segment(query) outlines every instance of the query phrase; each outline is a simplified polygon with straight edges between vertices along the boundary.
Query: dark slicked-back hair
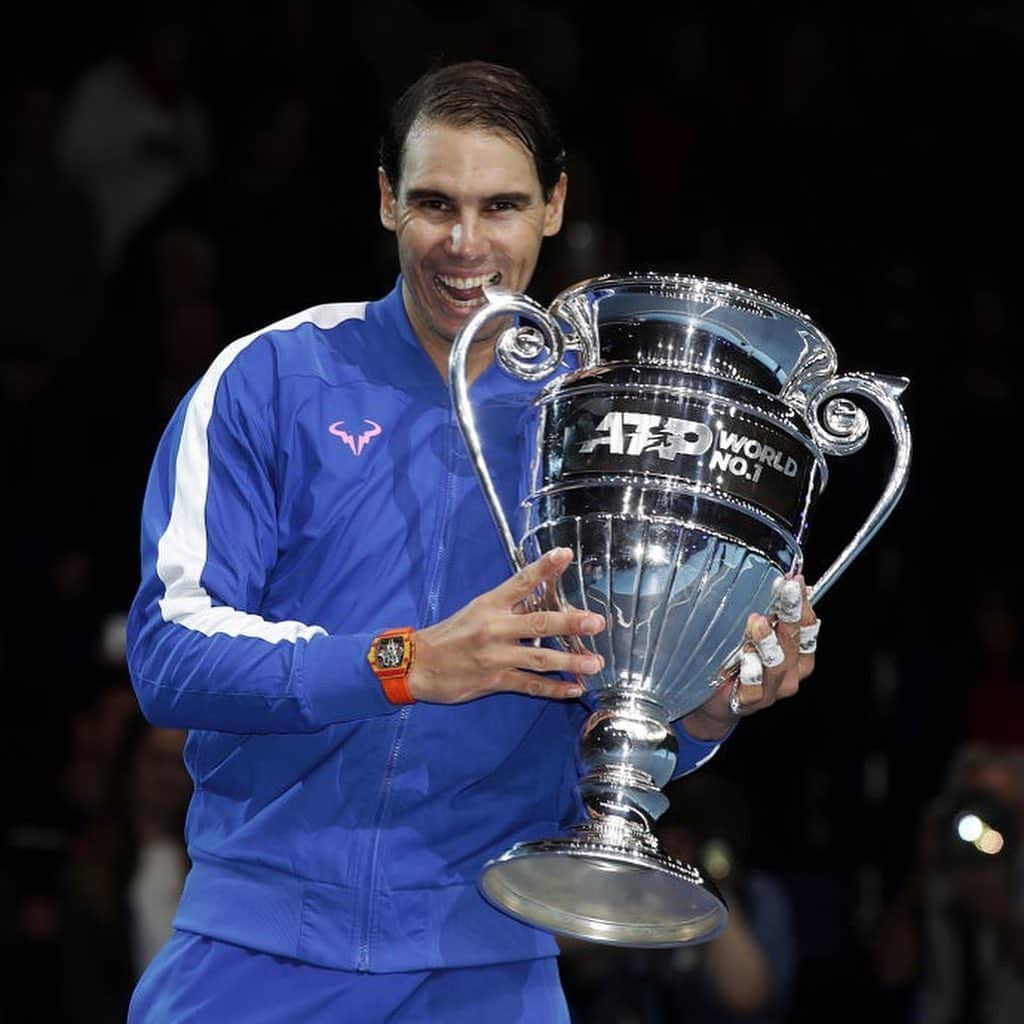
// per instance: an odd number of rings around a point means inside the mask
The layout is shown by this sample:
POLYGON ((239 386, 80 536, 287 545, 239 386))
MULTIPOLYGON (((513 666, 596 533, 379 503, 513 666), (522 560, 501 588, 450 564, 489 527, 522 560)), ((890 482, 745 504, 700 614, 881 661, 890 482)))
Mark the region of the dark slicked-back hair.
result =
POLYGON ((478 61, 438 66, 414 82, 397 101, 392 109, 388 133, 382 137, 379 150, 380 163, 393 189, 398 189, 406 143, 410 130, 419 121, 436 121, 458 128, 478 129, 512 137, 521 143, 532 156, 545 197, 549 198, 565 167, 565 151, 555 118, 545 98, 521 72, 504 66, 478 61))

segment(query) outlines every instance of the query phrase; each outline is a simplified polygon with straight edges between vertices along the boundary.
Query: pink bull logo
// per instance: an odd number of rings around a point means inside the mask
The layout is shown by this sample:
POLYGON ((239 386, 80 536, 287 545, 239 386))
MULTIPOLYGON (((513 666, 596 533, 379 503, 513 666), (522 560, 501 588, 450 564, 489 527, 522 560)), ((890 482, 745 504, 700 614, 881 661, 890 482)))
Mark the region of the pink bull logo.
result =
POLYGON ((364 448, 371 439, 381 433, 382 429, 380 425, 373 421, 364 418, 364 423, 369 424, 369 429, 363 431, 355 436, 342 428, 345 421, 341 420, 329 425, 329 432, 343 441, 349 448, 355 456, 361 456, 364 448))

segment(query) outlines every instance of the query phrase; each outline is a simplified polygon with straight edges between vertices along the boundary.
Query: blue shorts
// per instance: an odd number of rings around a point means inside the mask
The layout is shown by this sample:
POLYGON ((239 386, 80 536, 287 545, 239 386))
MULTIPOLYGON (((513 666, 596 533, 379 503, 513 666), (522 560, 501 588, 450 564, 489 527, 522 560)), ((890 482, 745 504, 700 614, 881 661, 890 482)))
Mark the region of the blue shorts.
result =
POLYGON ((568 1024, 570 1018, 559 980, 557 959, 549 958, 487 966, 385 974, 372 974, 328 969, 248 949, 177 930, 140 978, 129 1008, 128 1024, 292 1024, 407 1022, 449 1024, 568 1024))

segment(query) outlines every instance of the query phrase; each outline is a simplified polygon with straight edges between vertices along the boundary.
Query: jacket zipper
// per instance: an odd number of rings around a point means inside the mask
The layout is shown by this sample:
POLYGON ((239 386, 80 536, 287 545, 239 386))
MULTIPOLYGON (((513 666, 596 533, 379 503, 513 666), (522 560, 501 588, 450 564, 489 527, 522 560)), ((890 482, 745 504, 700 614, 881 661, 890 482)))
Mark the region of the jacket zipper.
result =
POLYGON ((377 886, 378 870, 378 857, 381 834, 381 823, 389 801, 392 778, 401 747, 405 725, 409 716, 410 708, 407 704, 399 710, 396 725, 380 790, 377 812, 374 821, 369 863, 370 871, 369 885, 365 886, 363 904, 359 918, 364 924, 360 943, 357 970, 368 971, 370 966, 370 937, 375 919, 374 908, 374 898, 377 886))
MULTIPOLYGON (((400 709, 381 785, 377 811, 373 825, 373 836, 369 861, 370 875, 359 917, 365 923, 360 943, 357 970, 370 970, 371 955, 370 944, 376 918, 375 907, 379 873, 378 864, 382 830, 381 826, 390 800, 392 780, 400 752, 406 724, 412 710, 408 705, 400 709)), ((428 579, 427 601, 422 620, 430 625, 435 621, 440 601, 442 571, 448 546, 449 514, 454 488, 455 445, 451 439, 447 447, 446 480, 441 506, 436 554, 428 579)), ((454 414, 449 408, 447 421, 448 437, 453 438, 454 414)))
POLYGON ((455 476, 454 467, 456 456, 456 443, 454 439, 456 425, 453 412, 449 409, 447 424, 447 431, 449 439, 447 450, 446 485, 441 508, 440 528, 438 534, 437 555, 433 564, 424 617, 425 622, 432 624, 436 621, 439 606, 442 576, 442 568, 445 564, 449 542, 449 510, 452 502, 455 476))

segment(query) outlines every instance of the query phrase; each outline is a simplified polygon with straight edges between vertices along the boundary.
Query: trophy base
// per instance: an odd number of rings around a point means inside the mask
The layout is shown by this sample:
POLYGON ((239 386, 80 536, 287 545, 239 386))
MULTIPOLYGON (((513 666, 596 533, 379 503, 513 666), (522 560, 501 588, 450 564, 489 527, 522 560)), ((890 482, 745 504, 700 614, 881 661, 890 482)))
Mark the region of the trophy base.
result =
POLYGON ((606 944, 650 948, 683 946, 711 940, 724 929, 728 918, 726 903, 712 882, 691 866, 670 857, 656 848, 641 849, 588 839, 573 837, 518 844, 485 866, 479 884, 488 901, 520 920, 565 935, 606 944))

